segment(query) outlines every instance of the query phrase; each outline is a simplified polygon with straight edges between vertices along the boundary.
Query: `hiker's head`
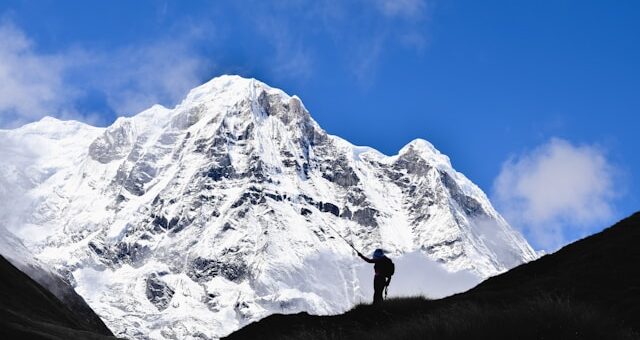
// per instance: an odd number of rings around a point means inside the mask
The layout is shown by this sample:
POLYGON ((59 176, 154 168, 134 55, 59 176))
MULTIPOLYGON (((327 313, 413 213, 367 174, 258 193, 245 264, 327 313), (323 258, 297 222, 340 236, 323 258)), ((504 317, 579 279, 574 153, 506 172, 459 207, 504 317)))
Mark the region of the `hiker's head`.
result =
POLYGON ((384 257, 384 253, 382 249, 376 249, 373 254, 373 258, 380 258, 384 257))

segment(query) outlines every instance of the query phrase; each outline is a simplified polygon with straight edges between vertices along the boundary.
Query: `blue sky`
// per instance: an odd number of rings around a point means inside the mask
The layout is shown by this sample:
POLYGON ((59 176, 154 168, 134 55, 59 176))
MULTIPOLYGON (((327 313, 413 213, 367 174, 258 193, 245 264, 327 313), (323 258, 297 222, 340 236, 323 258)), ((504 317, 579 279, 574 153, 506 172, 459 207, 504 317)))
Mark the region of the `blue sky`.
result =
POLYGON ((450 157, 454 166, 485 190, 508 220, 525 234, 536 249, 552 250, 565 243, 594 232, 637 210, 640 202, 638 142, 636 136, 640 120, 640 3, 636 1, 459 1, 451 0, 253 1, 4 1, 0 2, 0 125, 8 129, 50 115, 106 126, 120 115, 131 115, 157 102, 170 106, 175 105, 189 89, 219 74, 232 73, 253 77, 300 97, 323 128, 356 144, 374 147, 390 155, 415 138, 425 138, 450 157))

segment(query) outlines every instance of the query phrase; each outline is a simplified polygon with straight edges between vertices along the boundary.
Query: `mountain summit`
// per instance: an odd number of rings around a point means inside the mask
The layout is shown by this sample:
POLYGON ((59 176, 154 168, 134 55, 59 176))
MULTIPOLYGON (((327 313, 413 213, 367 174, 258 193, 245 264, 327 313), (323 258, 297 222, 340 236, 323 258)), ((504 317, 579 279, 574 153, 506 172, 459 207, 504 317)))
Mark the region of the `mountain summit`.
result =
POLYGON ((157 105, 132 117, 118 119, 104 130, 79 123, 47 119, 13 130, 0 130, 1 155, 12 162, 1 166, 0 217, 17 216, 8 227, 43 261, 69 272, 77 290, 117 335, 133 338, 155 338, 220 337, 273 312, 288 313, 303 311, 318 314, 340 313, 364 299, 362 288, 371 284, 360 280, 353 265, 357 261, 344 238, 366 253, 382 246, 392 257, 401 259, 403 254, 418 252, 426 262, 434 261, 450 272, 468 272, 482 279, 536 258, 536 254, 519 233, 513 230, 491 205, 485 194, 463 175, 453 169, 448 158, 424 140, 416 139, 391 157, 370 148, 355 146, 336 136, 328 135, 311 117, 300 99, 253 79, 222 75, 192 90, 173 110, 157 105))

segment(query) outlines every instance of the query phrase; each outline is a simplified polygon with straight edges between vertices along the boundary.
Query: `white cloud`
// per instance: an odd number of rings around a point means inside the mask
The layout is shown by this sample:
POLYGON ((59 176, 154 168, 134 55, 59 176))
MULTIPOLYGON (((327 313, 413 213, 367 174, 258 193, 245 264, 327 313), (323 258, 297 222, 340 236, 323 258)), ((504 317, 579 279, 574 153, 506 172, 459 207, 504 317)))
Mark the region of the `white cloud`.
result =
POLYGON ((0 24, 0 126, 15 126, 46 115, 55 113, 72 102, 76 95, 74 91, 65 86, 64 75, 69 63, 61 55, 38 53, 32 41, 20 30, 9 22, 3 20, 0 24))
POLYGON ((189 27, 169 37, 133 46, 123 46, 109 50, 88 49, 82 46, 67 49, 48 54, 39 52, 34 44, 24 32, 10 22, 0 22, 0 127, 15 127, 48 115, 64 119, 74 119, 90 123, 100 123, 102 114, 96 112, 80 113, 76 104, 81 97, 91 91, 103 94, 110 108, 118 115, 133 115, 157 103, 168 105, 175 104, 190 89, 202 82, 201 76, 211 64, 202 54, 193 50, 199 40, 211 37, 211 26, 206 31, 196 27, 189 27))
POLYGON ((93 56, 93 60, 90 64, 95 65, 96 74, 91 79, 92 85, 106 94, 108 103, 118 115, 133 115, 157 103, 168 105, 176 102, 185 96, 187 91, 201 83, 200 75, 204 73, 207 63, 204 57, 196 53, 192 49, 194 37, 188 36, 153 42, 149 44, 137 47, 125 47, 111 52, 107 54, 100 52, 93 56))
POLYGON ((617 176, 619 172, 610 162, 601 148, 593 145, 575 145, 565 140, 554 138, 547 143, 529 152, 506 161, 494 183, 494 199, 509 221, 515 226, 521 228, 530 241, 546 250, 554 250, 575 238, 590 232, 601 223, 612 216, 613 208, 612 204, 617 192, 617 176))

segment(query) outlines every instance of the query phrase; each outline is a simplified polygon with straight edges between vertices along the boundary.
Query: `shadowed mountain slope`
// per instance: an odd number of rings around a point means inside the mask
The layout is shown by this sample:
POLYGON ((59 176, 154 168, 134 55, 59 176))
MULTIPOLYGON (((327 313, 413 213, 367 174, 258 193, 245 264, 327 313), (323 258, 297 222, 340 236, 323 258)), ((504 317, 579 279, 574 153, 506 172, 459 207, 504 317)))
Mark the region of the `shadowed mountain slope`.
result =
POLYGON ((46 289, 19 270, 0 255, 0 274, 2 278, 0 282, 0 338, 5 339, 115 339, 107 327, 102 324, 96 324, 95 319, 99 320, 97 316, 92 317, 74 314, 67 306, 46 289))
POLYGON ((507 339, 640 339, 640 246, 640 213, 636 213, 604 231, 571 244, 556 252, 487 280, 467 292, 439 300, 429 301, 422 298, 408 298, 387 301, 382 307, 359 306, 344 314, 329 317, 313 316, 303 313, 292 315, 273 315, 233 333, 228 339, 262 338, 295 339, 340 339, 344 338, 397 339, 427 338, 448 339, 478 338, 507 339))

